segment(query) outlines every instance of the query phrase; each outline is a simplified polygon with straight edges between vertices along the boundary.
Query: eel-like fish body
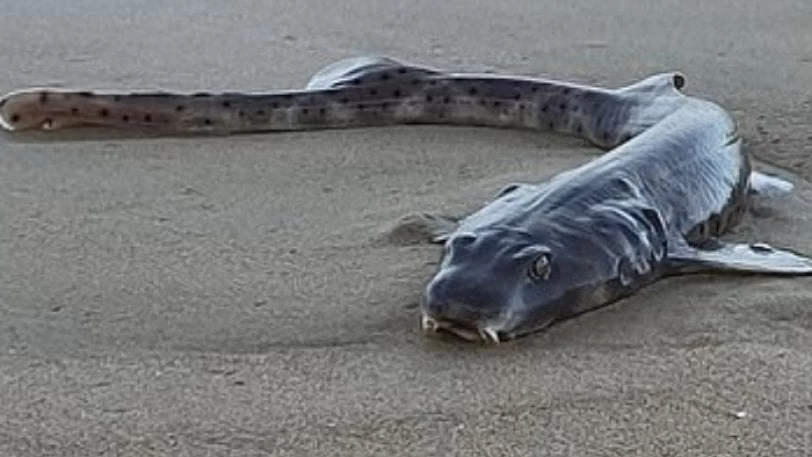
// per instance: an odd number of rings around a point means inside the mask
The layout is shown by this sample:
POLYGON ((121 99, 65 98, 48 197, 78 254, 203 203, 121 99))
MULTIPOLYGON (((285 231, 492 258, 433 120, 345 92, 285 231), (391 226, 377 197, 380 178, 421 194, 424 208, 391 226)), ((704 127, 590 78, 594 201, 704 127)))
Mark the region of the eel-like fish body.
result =
POLYGON ((608 152, 592 161, 537 184, 511 184, 480 210, 463 218, 422 213, 403 220, 422 229, 430 241, 444 244, 443 260, 422 295, 422 326, 427 332, 446 331, 468 339, 497 342, 540 330, 559 320, 611 303, 667 275, 713 271, 793 275, 812 274, 812 259, 761 243, 734 244, 718 238, 740 221, 753 194, 778 195, 791 191, 791 183, 752 170, 733 119, 718 104, 683 94, 684 76, 675 72, 659 74, 615 90, 552 80, 487 74, 450 73, 375 56, 341 60, 316 74, 303 90, 263 93, 232 93, 212 94, 89 92, 29 88, 0 97, 0 126, 11 131, 91 126, 165 133, 201 133, 220 134, 415 124, 468 125, 555 131, 583 138, 608 152))

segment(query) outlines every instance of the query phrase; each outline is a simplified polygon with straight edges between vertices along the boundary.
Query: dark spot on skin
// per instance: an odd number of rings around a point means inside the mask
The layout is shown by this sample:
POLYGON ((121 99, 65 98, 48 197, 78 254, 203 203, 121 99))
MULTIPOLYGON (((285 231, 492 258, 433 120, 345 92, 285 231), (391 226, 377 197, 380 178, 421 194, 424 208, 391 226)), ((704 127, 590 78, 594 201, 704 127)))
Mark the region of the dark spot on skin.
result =
POLYGON ((550 107, 546 104, 545 104, 541 107, 540 111, 544 113, 548 112, 549 108, 550 107))
POLYGON ((361 84, 361 80, 359 79, 354 79, 350 81, 350 84, 357 86, 361 84))
POLYGON ((357 105, 357 108, 360 112, 360 110, 364 110, 366 107, 366 105, 362 103, 361 103, 357 105))
POLYGON ((212 123, 211 119, 207 118, 206 117, 203 121, 204 124, 207 125, 211 125, 212 123))
POLYGON ((577 124, 575 131, 580 134, 583 130, 583 127, 579 124, 578 126, 577 124))
POLYGON ((271 104, 271 109, 278 109, 280 105, 278 105, 280 104, 275 102, 271 104))
POLYGON ((210 93, 204 92, 197 92, 199 93, 195 93, 191 96, 196 97, 210 97, 211 95, 210 93))
POLYGON ((521 100, 522 96, 521 93, 518 93, 514 95, 514 100, 521 100))
POLYGON ((381 104, 381 109, 384 110, 388 109, 389 105, 388 103, 384 102, 382 103, 381 104))
POLYGON ((347 97, 343 97, 340 99, 340 103, 345 104, 349 102, 348 98, 347 97))
POLYGON ((185 110, 185 106, 181 105, 177 105, 175 108, 175 109, 177 112, 181 112, 185 110))
POLYGON ((389 80, 391 76, 387 73, 383 73, 380 77, 381 82, 382 81, 386 81, 389 80))
POLYGON ((483 100, 480 100, 479 104, 483 106, 486 105, 486 100, 482 99, 483 100))
POLYGON ((48 99, 48 93, 44 92, 41 92, 39 96, 39 101, 42 105, 43 104, 47 103, 48 99))
POLYGON ((324 115, 326 114, 326 109, 324 108, 320 108, 319 110, 319 114, 323 116, 324 115))
POLYGON ((146 114, 145 116, 144 114, 144 121, 147 122, 151 122, 152 120, 152 116, 150 114, 146 114))
POLYGON ((71 113, 75 115, 78 114, 79 111, 78 108, 74 107, 72 108, 71 109, 71 113))
POLYGON ((125 122, 129 122, 130 118, 129 115, 123 115, 121 118, 122 121, 125 122))
POLYGON ((18 114, 13 114, 10 116, 10 120, 12 123, 16 123, 20 121, 21 119, 20 115, 18 114))
POLYGON ((499 107, 501 106, 501 102, 497 100, 498 101, 494 101, 493 104, 494 107, 499 107))
POLYGON ((307 108, 303 108, 302 110, 302 114, 304 115, 308 115, 309 113, 309 109, 307 108))
POLYGON ((564 94, 562 95, 566 95, 570 94, 571 90, 571 88, 564 88, 562 92, 564 94))
POLYGON ((468 90, 468 94, 471 96, 473 96, 477 95, 478 91, 478 89, 474 87, 472 87, 468 90))
POLYGON ((433 97, 432 95, 428 95, 425 97, 425 101, 429 103, 433 102, 433 97))
POLYGON ((435 86, 437 85, 437 81, 431 80, 433 81, 429 81, 429 86, 435 86))
POLYGON ((371 96, 376 96, 378 92, 377 89, 371 89, 370 88, 369 93, 371 96))
POLYGON ((567 109, 567 104, 563 102, 559 104, 559 109, 563 111, 567 109))
POLYGON ((227 108, 231 107, 231 102, 229 101, 223 101, 222 104, 223 107, 227 108))
POLYGON ((608 141, 610 137, 610 136, 609 132, 604 132, 602 135, 602 137, 604 141, 608 141))
POLYGON ((238 111, 238 117, 242 118, 245 117, 245 112, 243 110, 239 110, 241 111, 238 111))
POLYGON ((411 82, 412 85, 416 85, 420 84, 421 80, 419 79, 413 79, 411 82))
POLYGON ((398 98, 400 98, 402 94, 400 90, 398 89, 396 89, 393 93, 393 97, 398 98))
POLYGON ((396 71, 400 74, 405 74, 407 71, 407 69, 405 68, 401 68, 396 71))
POLYGON ((103 108, 99 111, 99 115, 102 117, 106 117, 110 114, 109 113, 108 109, 104 108, 103 108))
POLYGON ((531 88, 531 92, 534 93, 538 92, 539 88, 535 86, 531 88))
POLYGON ((550 121, 548 124, 548 128, 552 130, 553 128, 554 130, 555 125, 553 121, 550 121))
POLYGON ((445 104, 449 104, 451 100, 452 99, 448 96, 446 96, 445 98, 444 96, 443 103, 445 104))
POLYGON ((256 115, 259 116, 263 116, 265 115, 265 111, 261 109, 260 109, 256 111, 256 115))

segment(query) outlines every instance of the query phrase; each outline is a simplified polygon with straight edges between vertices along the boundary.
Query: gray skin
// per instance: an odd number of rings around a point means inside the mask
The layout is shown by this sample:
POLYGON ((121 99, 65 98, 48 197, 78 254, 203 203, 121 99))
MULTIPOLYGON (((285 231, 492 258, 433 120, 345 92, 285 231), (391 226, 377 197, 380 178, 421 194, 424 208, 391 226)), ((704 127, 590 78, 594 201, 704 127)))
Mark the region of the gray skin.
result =
POLYGON ((650 129, 602 157, 539 185, 518 187, 462 221, 458 229, 447 237, 446 252, 439 270, 426 289, 424 304, 424 327, 442 328, 468 338, 484 338, 496 341, 539 330, 556 321, 613 302, 667 274, 681 271, 683 264, 671 261, 668 256, 694 245, 704 244, 738 221, 748 198, 749 163, 741 152, 740 141, 728 116, 716 106, 703 100, 691 99, 650 129), (549 265, 543 274, 532 274, 540 255, 549 265))
POLYGON ((444 124, 551 130, 577 136, 611 152, 541 184, 512 184, 478 212, 461 219, 421 213, 403 221, 422 230, 431 241, 445 244, 442 262, 424 292, 421 323, 427 332, 446 331, 467 339, 497 342, 540 330, 559 320, 614 302, 667 275, 711 271, 796 275, 812 274, 812 259, 761 244, 728 244, 717 238, 740 220, 752 194, 781 195, 793 188, 790 183, 753 171, 731 117, 716 104, 682 94, 685 78, 679 73, 658 74, 626 87, 612 90, 550 80, 490 75, 446 73, 385 58, 365 57, 340 61, 315 74, 304 90, 258 94, 103 93, 30 89, 0 97, 0 125, 8 130, 54 129, 88 125, 172 133, 237 133, 413 124, 444 124))
POLYGON ((467 125, 552 131, 579 136, 603 149, 611 149, 647 129, 675 108, 673 84, 683 82, 682 76, 675 73, 656 75, 623 89, 609 90, 553 80, 461 73, 446 73, 433 69, 405 64, 388 58, 362 57, 337 62, 314 75, 304 90, 264 93, 207 93, 185 94, 166 92, 131 93, 45 89, 28 89, 10 93, 0 98, 0 126, 10 131, 65 129, 71 127, 94 126, 143 132, 227 134, 417 124, 467 125))

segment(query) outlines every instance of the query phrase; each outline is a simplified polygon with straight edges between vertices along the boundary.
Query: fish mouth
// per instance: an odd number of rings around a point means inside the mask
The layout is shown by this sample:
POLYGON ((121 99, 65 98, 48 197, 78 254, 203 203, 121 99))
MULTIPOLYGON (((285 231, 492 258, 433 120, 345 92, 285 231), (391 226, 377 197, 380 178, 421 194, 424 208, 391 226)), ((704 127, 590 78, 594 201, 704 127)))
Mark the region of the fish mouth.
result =
POLYGON ((431 335, 441 333, 451 334, 467 341, 476 342, 482 342, 495 345, 512 338, 508 335, 499 331, 495 326, 486 324, 487 325, 475 326, 470 323, 448 319, 438 319, 424 313, 421 318, 421 328, 425 334, 431 335))

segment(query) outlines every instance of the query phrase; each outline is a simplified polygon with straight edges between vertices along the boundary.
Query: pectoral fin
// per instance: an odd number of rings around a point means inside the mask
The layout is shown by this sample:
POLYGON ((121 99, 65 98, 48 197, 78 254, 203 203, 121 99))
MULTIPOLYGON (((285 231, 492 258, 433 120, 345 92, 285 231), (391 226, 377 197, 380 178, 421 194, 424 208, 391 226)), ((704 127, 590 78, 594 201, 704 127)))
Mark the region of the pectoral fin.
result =
POLYGON ((775 248, 764 243, 744 244, 728 243, 717 241, 702 247, 695 247, 682 242, 673 247, 669 247, 668 259, 670 270, 674 273, 723 272, 735 272, 774 275, 812 275, 812 259, 786 250, 775 248))
POLYGON ((790 182, 775 176, 768 175, 760 172, 753 171, 750 176, 750 192, 756 195, 771 198, 781 197, 790 193, 795 185, 790 182))

